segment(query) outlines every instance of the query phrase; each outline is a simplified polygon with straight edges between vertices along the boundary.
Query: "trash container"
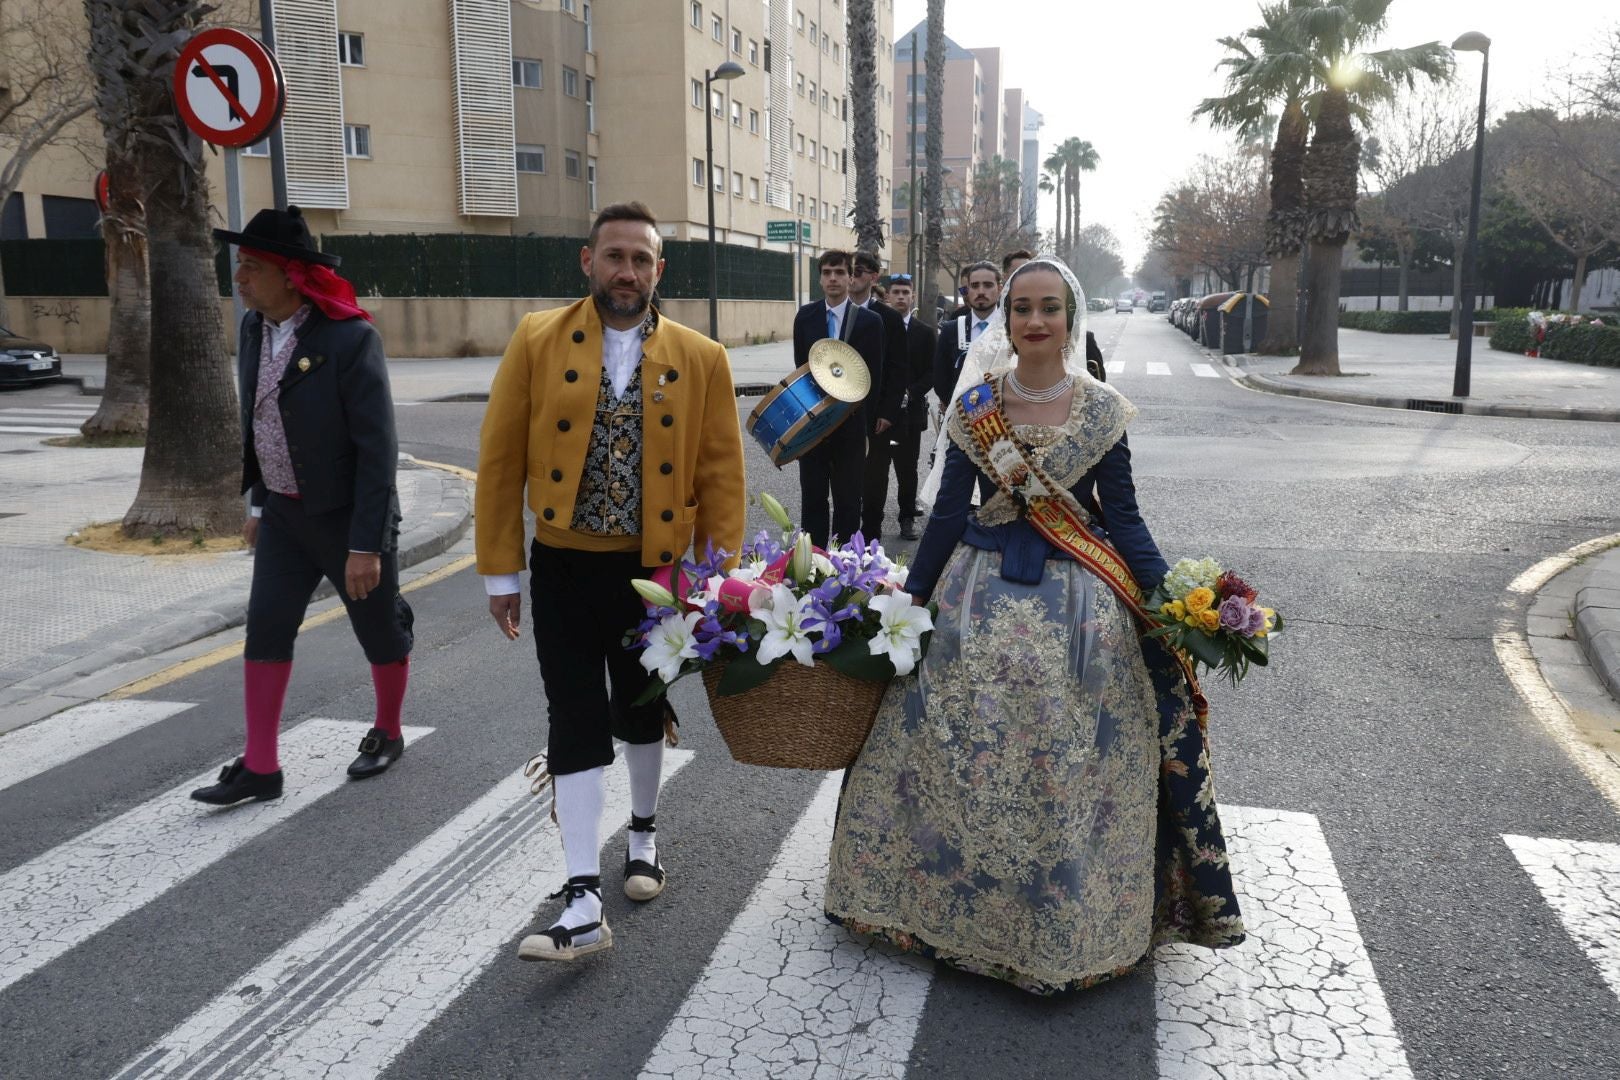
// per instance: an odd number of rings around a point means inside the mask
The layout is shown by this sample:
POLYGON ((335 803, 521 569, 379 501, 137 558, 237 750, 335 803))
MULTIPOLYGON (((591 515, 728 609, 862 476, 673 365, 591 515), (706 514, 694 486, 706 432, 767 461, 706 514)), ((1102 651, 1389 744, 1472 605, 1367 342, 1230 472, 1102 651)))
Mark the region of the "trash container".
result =
MULTIPOLYGON (((1245 293, 1235 293, 1220 306, 1221 329, 1220 334, 1220 351, 1224 354, 1244 353, 1244 323, 1247 298, 1245 293)), ((1252 320, 1251 346, 1264 339, 1269 302, 1266 297, 1258 294, 1253 297, 1255 304, 1252 320)))
POLYGON ((1221 316, 1220 307, 1235 294, 1230 291, 1208 295, 1199 302, 1196 318, 1194 322, 1192 336, 1201 344, 1210 348, 1218 348, 1221 338, 1220 320, 1221 316))

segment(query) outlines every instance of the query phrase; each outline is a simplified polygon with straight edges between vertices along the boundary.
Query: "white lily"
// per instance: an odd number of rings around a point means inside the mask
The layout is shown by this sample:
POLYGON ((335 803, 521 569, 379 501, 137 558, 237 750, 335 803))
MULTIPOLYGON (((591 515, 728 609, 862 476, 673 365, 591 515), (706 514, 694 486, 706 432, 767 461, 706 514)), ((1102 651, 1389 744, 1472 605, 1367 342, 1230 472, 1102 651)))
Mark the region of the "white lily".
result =
POLYGON ((801 532, 796 542, 791 560, 791 576, 796 583, 807 585, 812 563, 812 546, 808 533, 801 532))
POLYGON ((693 630, 695 626, 703 617, 702 612, 689 612, 684 615, 674 614, 666 616, 649 632, 649 643, 640 656, 640 662, 647 671, 656 673, 664 683, 669 684, 677 679, 684 661, 698 656, 693 630))
POLYGON ((768 493, 763 492, 759 495, 761 505, 766 512, 778 526, 785 530, 792 528, 792 522, 784 507, 778 500, 768 493))
POLYGON ((737 567, 730 572, 730 576, 737 579, 747 581, 757 580, 770 565, 764 560, 757 558, 751 558, 739 563, 737 567))
POLYGON ((872 655, 887 654, 898 675, 909 675, 915 667, 920 651, 920 636, 933 629, 931 614, 925 606, 914 605, 911 595, 903 592, 894 592, 873 597, 869 604, 870 609, 880 612, 881 620, 879 630, 869 644, 872 655))
POLYGON ((669 590, 649 579, 632 579, 631 585, 644 601, 659 607, 672 608, 676 606, 675 598, 669 590))
POLYGON ((809 598, 796 597, 791 589, 782 584, 775 584, 768 594, 760 593, 753 607, 753 613, 765 623, 767 630, 758 647, 757 660, 760 665, 767 665, 790 653, 802 666, 813 666, 812 643, 803 622, 810 617, 809 598))
POLYGON ((884 578, 887 583, 897 589, 903 589, 909 577, 909 566, 904 563, 892 563, 885 569, 884 578))
POLYGON ((836 575, 837 571, 833 564, 827 556, 818 552, 812 552, 811 560, 814 573, 814 579, 819 581, 836 575))

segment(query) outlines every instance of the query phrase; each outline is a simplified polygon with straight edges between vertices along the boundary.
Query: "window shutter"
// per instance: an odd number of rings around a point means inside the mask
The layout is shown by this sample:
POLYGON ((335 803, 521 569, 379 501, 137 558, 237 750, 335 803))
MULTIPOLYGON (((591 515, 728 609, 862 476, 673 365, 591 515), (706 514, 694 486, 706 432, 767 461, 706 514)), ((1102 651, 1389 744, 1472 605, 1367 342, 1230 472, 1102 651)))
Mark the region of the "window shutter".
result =
POLYGON ((512 54, 510 0, 450 0, 457 143, 460 214, 472 216, 516 216, 518 212, 513 87, 508 75, 512 54))
POLYGON ((349 205, 344 139, 344 123, 335 0, 274 0, 276 55, 287 85, 287 104, 281 123, 285 155, 289 203, 305 208, 346 209, 349 205))
POLYGON ((769 6, 766 48, 767 107, 770 120, 768 127, 768 154, 765 181, 765 200, 767 205, 785 210, 791 209, 792 177, 791 139, 792 135, 792 103, 790 82, 793 66, 781 57, 773 57, 773 42, 790 41, 789 6, 784 0, 772 0, 769 6))

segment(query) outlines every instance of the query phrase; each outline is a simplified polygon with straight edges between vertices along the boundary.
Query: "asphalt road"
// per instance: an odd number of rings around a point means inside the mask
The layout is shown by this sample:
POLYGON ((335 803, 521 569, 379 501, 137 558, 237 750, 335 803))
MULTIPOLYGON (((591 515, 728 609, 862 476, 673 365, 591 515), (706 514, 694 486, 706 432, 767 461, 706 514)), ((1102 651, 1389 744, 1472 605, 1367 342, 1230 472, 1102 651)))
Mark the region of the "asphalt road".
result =
MULTIPOLYGON (((31 968, 27 927, 0 941, 0 1073, 9 1079, 113 1076, 159 1042, 212 1054, 209 1075, 450 1077, 683 1075, 1148 1078, 1235 1075, 1249 1053, 1249 1077, 1613 1078, 1620 1003, 1602 975, 1613 937, 1581 945, 1507 838, 1620 844, 1620 822, 1523 705, 1496 661, 1490 635, 1508 583, 1532 563, 1613 528, 1613 485, 1620 426, 1394 412, 1256 394, 1191 366, 1204 359, 1160 317, 1138 311, 1090 317, 1118 387, 1141 409, 1130 436, 1142 509, 1167 557, 1209 554, 1244 573, 1289 620, 1273 664, 1237 689, 1210 686, 1218 796, 1254 853, 1234 857, 1257 941, 1209 958, 1217 1022, 1175 1026, 1197 995, 1176 991, 1168 959, 1092 991, 1045 1001, 980 978, 838 949, 812 916, 772 912, 796 874, 783 855, 812 855, 825 776, 733 764, 690 680, 675 690, 687 757, 665 784, 658 835, 672 883, 660 899, 637 909, 615 892, 622 832, 603 849, 616 948, 573 967, 519 964, 512 955, 520 924, 476 920, 503 902, 550 916, 561 873, 540 870, 555 845, 538 803, 501 802, 488 827, 531 829, 520 836, 455 830, 481 799, 542 745, 543 701, 529 637, 508 645, 489 622, 478 581, 468 569, 412 593, 418 637, 406 723, 433 728, 386 777, 324 790, 284 819, 223 846, 217 856, 115 921, 91 904, 74 917, 99 931, 31 968), (407 907, 368 900, 393 874, 440 873, 407 907), (1330 929, 1312 924, 1303 907, 1325 897, 1345 904, 1330 929), (255 1028, 258 1001, 281 1009, 255 1028), (420 923, 439 896, 438 926, 420 923)), ((234 661, 203 669, 144 696, 192 706, 0 791, 0 895, 35 896, 72 877, 59 854, 85 834, 148 806, 238 752, 240 679, 234 661)), ((365 725, 372 699, 366 666, 340 621, 301 637, 285 728, 323 717, 365 725)), ((402 449, 430 460, 475 467, 480 404, 401 404, 402 449)), ((797 507, 797 479, 749 447, 749 484, 797 507)), ((288 779, 290 792, 340 770, 351 752, 346 733, 288 779)), ((139 862, 128 888, 161 878, 184 854, 139 862)), ((144 1059, 154 1075, 179 1075, 176 1055, 144 1059)))

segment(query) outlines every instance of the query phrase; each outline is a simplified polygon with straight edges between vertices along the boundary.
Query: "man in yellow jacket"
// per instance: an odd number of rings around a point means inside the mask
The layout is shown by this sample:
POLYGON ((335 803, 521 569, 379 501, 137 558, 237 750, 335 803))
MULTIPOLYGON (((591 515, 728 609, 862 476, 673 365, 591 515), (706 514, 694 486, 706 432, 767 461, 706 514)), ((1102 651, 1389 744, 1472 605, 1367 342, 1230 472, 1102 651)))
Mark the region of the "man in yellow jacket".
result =
POLYGON ((737 406, 726 352, 719 344, 658 314, 650 299, 664 268, 656 220, 640 203, 622 203, 601 210, 580 259, 592 296, 562 309, 524 316, 493 381, 482 431, 476 502, 478 572, 484 577, 491 615, 508 639, 517 639, 522 611, 518 575, 525 566, 524 501, 535 516, 535 535, 528 551, 536 646, 548 707, 548 760, 568 874, 561 917, 548 930, 524 938, 518 956, 533 960, 568 960, 610 947, 613 938, 602 913, 599 853, 605 767, 614 760, 613 739, 624 741, 632 810, 623 889, 632 900, 646 901, 661 893, 666 878, 653 837, 668 704, 633 705, 652 678, 622 639, 646 614, 630 582, 661 567, 676 568, 695 539, 697 550, 739 551, 745 515, 744 466, 737 406))

